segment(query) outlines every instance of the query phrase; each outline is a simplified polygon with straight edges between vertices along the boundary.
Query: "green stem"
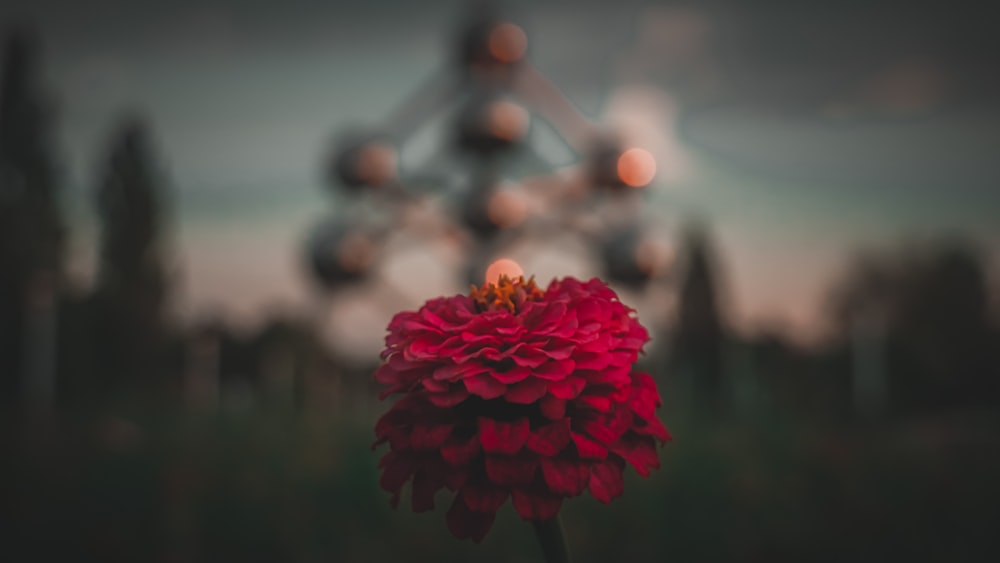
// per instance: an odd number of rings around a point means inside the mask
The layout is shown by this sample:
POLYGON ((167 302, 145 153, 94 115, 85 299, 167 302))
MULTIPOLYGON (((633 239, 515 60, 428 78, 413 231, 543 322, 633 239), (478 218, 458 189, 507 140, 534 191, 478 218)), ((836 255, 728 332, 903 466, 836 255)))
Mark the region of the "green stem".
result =
POLYGON ((533 521, 536 533, 540 542, 546 563, 570 563, 568 547, 559 515, 547 521, 533 521))

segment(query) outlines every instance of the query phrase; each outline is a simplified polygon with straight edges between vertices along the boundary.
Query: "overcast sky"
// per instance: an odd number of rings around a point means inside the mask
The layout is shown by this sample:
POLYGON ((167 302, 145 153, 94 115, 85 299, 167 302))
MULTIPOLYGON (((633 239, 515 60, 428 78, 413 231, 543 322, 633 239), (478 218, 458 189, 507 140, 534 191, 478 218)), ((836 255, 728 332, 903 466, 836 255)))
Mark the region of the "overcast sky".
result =
MULTIPOLYGON (((688 210, 711 218, 724 252, 729 280, 741 317, 807 326, 816 316, 824 292, 856 247, 889 244, 911 235, 967 234, 984 242, 996 261, 1000 212, 1000 108, 990 101, 996 92, 995 32, 964 3, 905 3, 903 10, 867 10, 862 2, 801 3, 770 1, 746 7, 737 2, 655 3, 628 0, 611 2, 516 2, 513 10, 530 34, 530 59, 591 118, 620 125, 656 154, 662 172, 648 204, 651 220, 674 224, 688 210)), ((469 3, 456 0, 359 2, 291 1, 146 2, 118 0, 67 2, 14 0, 0 8, 4 21, 19 15, 35 20, 43 36, 48 84, 58 106, 58 130, 75 228, 75 269, 84 273, 92 259, 91 179, 116 114, 137 107, 149 116, 176 199, 177 254, 187 310, 212 307, 246 313, 276 302, 303 302, 305 292, 296 264, 301 237, 332 205, 318 174, 331 137, 351 126, 376 124, 447 63, 454 29, 469 3)), ((539 150, 557 164, 568 163, 566 150, 537 127, 539 150)), ((428 134, 413 141, 430 147, 439 140, 428 134)))

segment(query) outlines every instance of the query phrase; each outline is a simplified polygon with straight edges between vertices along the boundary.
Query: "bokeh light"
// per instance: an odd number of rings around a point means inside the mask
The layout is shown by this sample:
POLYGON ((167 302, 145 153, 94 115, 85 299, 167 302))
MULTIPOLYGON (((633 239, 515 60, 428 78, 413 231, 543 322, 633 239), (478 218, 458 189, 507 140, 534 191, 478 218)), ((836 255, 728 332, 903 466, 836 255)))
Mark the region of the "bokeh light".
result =
POLYGON ((515 278, 523 275, 524 271, 518 263, 511 259, 505 258, 501 258, 490 264, 486 271, 485 278, 485 282, 494 284, 498 282, 501 276, 506 276, 510 278, 515 278))
POLYGON ((488 128, 492 135, 505 141, 515 141, 524 137, 527 132, 530 117, 526 110, 513 102, 503 100, 492 103, 488 110, 488 128))
POLYGON ((525 55, 527 48, 527 36, 521 27, 508 21, 494 26, 489 35, 488 42, 488 49, 491 56, 499 62, 509 64, 520 61, 525 55))
POLYGON ((385 143, 377 142, 363 146, 357 155, 356 166, 356 175, 365 185, 377 187, 385 185, 394 180, 397 174, 397 152, 393 147, 385 143))
POLYGON ((634 255, 636 266, 640 271, 651 277, 659 276, 667 272, 672 264, 674 257, 674 251, 669 242, 664 240, 650 237, 646 237, 639 241, 636 246, 634 255))
POLYGON ((654 157, 646 150, 639 148, 632 148, 623 152, 619 157, 617 163, 617 171, 620 181, 629 187, 643 187, 651 183, 656 173, 656 162, 654 157))
POLYGON ((343 239, 338 247, 337 259, 340 266, 346 271, 355 274, 363 273, 368 270, 372 263, 376 253, 376 249, 375 245, 371 239, 365 235, 360 233, 350 233, 343 239))
POLYGON ((502 228, 508 228, 521 224, 526 218, 528 213, 527 204, 522 195, 510 190, 497 190, 489 199, 487 206, 487 214, 491 222, 495 225, 502 228))

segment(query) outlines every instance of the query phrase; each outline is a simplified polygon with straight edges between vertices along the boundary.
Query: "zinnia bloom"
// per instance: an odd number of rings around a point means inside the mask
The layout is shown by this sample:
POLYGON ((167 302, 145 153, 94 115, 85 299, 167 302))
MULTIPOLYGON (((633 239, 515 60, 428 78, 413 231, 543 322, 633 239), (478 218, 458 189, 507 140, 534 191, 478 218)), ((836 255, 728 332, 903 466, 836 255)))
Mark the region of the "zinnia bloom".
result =
POLYGON ((388 442, 390 450, 380 459, 381 487, 392 494, 391 503, 397 507, 403 486, 412 480, 412 508, 419 513, 434 508, 434 494, 443 488, 457 492, 445 519, 454 536, 480 542, 492 526, 497 510, 509 499, 524 520, 547 520, 556 516, 564 499, 587 491, 605 504, 623 493, 623 468, 630 463, 642 477, 660 465, 655 445, 670 440, 670 434, 654 413, 661 403, 653 378, 631 370, 649 336, 630 309, 621 303, 615 293, 597 278, 584 283, 572 278, 553 281, 544 292, 531 280, 502 278, 496 283, 472 288, 471 294, 431 300, 417 311, 398 313, 389 324, 382 364, 374 376, 383 387, 380 399, 398 393, 404 394, 376 424, 377 445, 388 442))

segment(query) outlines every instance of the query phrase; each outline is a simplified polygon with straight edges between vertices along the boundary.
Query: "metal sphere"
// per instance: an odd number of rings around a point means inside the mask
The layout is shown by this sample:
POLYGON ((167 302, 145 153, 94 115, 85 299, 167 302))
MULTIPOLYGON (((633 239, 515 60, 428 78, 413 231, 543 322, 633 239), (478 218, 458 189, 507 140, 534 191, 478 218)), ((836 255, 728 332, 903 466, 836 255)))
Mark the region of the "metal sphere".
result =
POLYGON ((628 147, 617 141, 609 139, 605 139, 598 142, 592 150, 589 158, 590 180, 595 187, 616 190, 626 190, 643 188, 649 185, 655 177, 656 171, 656 160, 649 151, 638 147, 628 147))
POLYGON ((643 231, 637 227, 630 227, 611 233, 605 238, 601 250, 605 274, 609 280, 629 287, 640 288, 646 285, 656 272, 655 264, 651 262, 649 257, 643 255, 643 245, 645 237, 643 231))
POLYGON ((306 256, 308 268, 316 281, 325 288, 332 289, 363 280, 369 275, 378 258, 378 240, 373 234, 357 226, 330 220, 319 223, 307 241, 306 256))
POLYGON ((501 97, 481 96, 473 100, 458 117, 458 145, 461 149, 480 154, 489 155, 515 148, 525 141, 530 125, 530 115, 522 106, 501 97))
POLYGON ((365 189, 378 188, 394 182, 398 177, 398 150, 388 139, 372 135, 356 136, 341 143, 334 156, 330 173, 332 183, 353 192, 359 192, 365 189))
POLYGON ((487 13, 478 15, 468 22, 460 36, 458 46, 458 61, 463 70, 471 74, 486 73, 495 76, 499 74, 510 74, 526 57, 528 45, 527 35, 521 26, 498 14, 487 13))
POLYGON ((514 190, 493 185, 489 185, 474 190, 462 201, 460 210, 462 221, 467 228, 480 238, 487 239, 493 237, 501 231, 519 226, 527 219, 528 211, 527 203, 522 195, 514 190))

